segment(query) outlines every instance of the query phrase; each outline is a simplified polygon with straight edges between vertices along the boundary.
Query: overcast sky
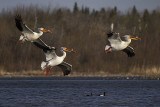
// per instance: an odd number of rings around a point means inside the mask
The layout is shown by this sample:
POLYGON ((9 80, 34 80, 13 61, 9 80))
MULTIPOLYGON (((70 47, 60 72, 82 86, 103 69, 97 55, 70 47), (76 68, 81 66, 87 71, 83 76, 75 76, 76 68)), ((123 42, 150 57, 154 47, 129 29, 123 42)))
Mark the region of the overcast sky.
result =
POLYGON ((92 9, 98 10, 102 8, 110 8, 117 6, 118 10, 123 11, 121 12, 126 12, 127 10, 131 8, 135 5, 136 7, 139 11, 143 11, 145 9, 149 9, 147 10, 152 11, 154 9, 160 8, 160 0, 0 0, 0 12, 3 8, 6 9, 11 9, 17 6, 17 5, 20 6, 22 5, 29 6, 30 4, 39 6, 40 7, 46 7, 51 6, 51 8, 59 8, 63 7, 73 9, 73 6, 75 2, 77 2, 80 9, 81 8, 83 4, 84 8, 86 6, 92 9))

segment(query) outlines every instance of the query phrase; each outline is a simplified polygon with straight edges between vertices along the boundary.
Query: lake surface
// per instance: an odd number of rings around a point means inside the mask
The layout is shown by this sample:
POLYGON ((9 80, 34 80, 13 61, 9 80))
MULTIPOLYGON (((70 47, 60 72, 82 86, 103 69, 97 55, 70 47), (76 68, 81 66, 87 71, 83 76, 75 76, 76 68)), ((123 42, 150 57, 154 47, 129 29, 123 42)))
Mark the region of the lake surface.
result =
POLYGON ((108 106, 117 107, 117 106, 124 107, 160 107, 160 81, 158 80, 108 80, 104 78, 69 78, 71 77, 65 78, 49 77, 47 78, 0 78, 0 107, 110 107, 108 106), (98 94, 103 94, 103 92, 106 92, 106 96, 98 96, 98 94), (93 96, 85 96, 91 93, 93 93, 93 96))

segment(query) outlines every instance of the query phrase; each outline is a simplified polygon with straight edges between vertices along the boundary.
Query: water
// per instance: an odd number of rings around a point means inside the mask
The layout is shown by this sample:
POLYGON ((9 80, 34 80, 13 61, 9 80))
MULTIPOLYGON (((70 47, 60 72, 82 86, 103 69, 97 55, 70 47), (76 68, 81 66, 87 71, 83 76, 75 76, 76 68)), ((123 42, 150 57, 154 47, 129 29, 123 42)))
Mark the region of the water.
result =
POLYGON ((108 107, 110 106, 115 107, 119 106, 124 107, 144 107, 149 106, 147 107, 156 106, 154 107, 160 106, 160 81, 158 80, 105 80, 105 78, 0 78, 0 107, 108 107), (106 92, 106 96, 98 96, 98 94, 103 94, 103 92, 106 92), (86 96, 86 95, 91 93, 92 91, 93 95, 94 96, 86 96))

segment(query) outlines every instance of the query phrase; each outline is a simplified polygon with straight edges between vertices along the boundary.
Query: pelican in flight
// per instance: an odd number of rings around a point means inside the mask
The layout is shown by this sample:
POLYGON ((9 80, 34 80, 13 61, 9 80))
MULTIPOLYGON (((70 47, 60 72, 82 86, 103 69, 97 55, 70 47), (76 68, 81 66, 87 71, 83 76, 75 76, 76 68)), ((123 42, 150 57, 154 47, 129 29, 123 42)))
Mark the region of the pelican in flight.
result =
POLYGON ((132 57, 135 56, 134 49, 128 45, 131 43, 131 39, 136 40, 140 40, 140 38, 136 36, 136 37, 128 35, 125 35, 124 37, 125 41, 122 41, 119 35, 119 33, 111 32, 110 32, 107 34, 108 38, 109 43, 110 41, 110 45, 111 46, 107 45, 106 44, 105 51, 108 55, 110 52, 116 51, 120 51, 120 50, 126 53, 127 53, 128 57, 132 57))
POLYGON ((22 43, 25 41, 31 41, 32 42, 37 39, 44 34, 42 33, 45 32, 53 33, 49 30, 47 30, 43 28, 38 28, 38 32, 33 32, 30 28, 26 27, 28 26, 24 24, 22 19, 20 15, 17 15, 15 18, 16 27, 21 31, 23 35, 21 35, 19 40, 21 44, 22 43))
POLYGON ((44 74, 46 71, 46 75, 47 76, 50 72, 53 66, 57 66, 61 68, 63 72, 64 76, 70 74, 70 73, 72 69, 72 65, 65 62, 64 61, 64 60, 66 56, 66 52, 76 52, 72 49, 70 50, 64 47, 61 47, 62 56, 57 56, 55 52, 56 48, 55 50, 55 47, 51 47, 47 45, 39 38, 40 39, 38 39, 33 42, 34 44, 35 45, 41 49, 43 49, 43 51, 46 57, 46 61, 42 61, 41 66, 41 68, 43 71, 44 74), (49 67, 49 71, 47 73, 46 70, 47 70, 47 67, 49 67))

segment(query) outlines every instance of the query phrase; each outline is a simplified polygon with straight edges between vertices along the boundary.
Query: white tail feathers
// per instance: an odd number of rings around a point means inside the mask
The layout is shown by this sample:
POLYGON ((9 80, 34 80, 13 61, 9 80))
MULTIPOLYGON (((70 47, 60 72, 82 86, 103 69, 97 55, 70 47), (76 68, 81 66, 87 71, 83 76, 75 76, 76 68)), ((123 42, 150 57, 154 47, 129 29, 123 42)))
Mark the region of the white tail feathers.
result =
POLYGON ((106 44, 105 51, 107 53, 113 52, 112 51, 112 50, 111 46, 107 45, 106 44))
POLYGON ((41 69, 44 70, 46 66, 47 63, 43 61, 42 61, 41 65, 41 69))
POLYGON ((22 34, 19 39, 19 40, 23 40, 24 38, 24 36, 22 34))
POLYGON ((22 34, 19 39, 19 41, 23 42, 21 43, 25 42, 26 39, 22 34))

